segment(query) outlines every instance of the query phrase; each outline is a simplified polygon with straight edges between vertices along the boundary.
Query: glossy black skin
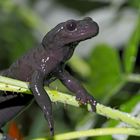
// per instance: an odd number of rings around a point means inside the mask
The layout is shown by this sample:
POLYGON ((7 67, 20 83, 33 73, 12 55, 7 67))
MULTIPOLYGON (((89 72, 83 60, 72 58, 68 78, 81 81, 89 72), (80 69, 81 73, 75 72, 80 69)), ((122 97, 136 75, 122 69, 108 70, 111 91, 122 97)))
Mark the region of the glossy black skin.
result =
POLYGON ((76 98, 80 103, 85 105, 88 103, 90 103, 94 112, 96 107, 96 102, 92 96, 88 94, 84 87, 73 77, 65 70, 65 62, 72 57, 75 48, 79 42, 93 37, 97 35, 99 30, 97 23, 92 20, 92 19, 88 17, 81 20, 69 20, 65 22, 59 24, 48 33, 46 35, 43 39, 41 44, 39 47, 35 48, 31 51, 22 57, 10 66, 11 67, 0 74, 2 75, 20 80, 30 82, 30 88, 33 95, 19 94, 7 93, 9 94, 0 94, 0 128, 8 121, 15 116, 26 106, 27 106, 34 97, 44 114, 48 122, 50 130, 51 135, 55 134, 54 133, 54 128, 52 112, 52 106, 51 101, 48 95, 44 89, 44 86, 47 82, 47 85, 55 79, 59 79, 69 90, 76 94, 76 98))

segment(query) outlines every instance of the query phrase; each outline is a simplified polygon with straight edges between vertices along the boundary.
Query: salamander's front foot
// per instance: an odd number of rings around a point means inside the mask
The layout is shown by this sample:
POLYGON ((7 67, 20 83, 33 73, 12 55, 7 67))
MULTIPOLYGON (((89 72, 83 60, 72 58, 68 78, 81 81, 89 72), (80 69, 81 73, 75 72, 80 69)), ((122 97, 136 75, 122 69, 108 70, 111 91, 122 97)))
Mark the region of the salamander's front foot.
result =
POLYGON ((87 94, 80 93, 76 95, 76 100, 79 101, 80 104, 87 105, 89 103, 91 105, 92 111, 96 112, 96 108, 97 102, 94 98, 94 97, 88 94, 87 94))

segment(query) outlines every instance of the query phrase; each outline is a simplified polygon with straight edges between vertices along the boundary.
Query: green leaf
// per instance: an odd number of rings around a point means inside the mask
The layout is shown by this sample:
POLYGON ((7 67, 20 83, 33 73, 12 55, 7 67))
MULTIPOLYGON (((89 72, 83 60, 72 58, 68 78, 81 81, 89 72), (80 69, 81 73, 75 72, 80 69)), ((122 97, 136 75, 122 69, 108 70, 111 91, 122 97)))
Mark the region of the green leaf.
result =
POLYGON ((135 62, 137 55, 138 49, 138 45, 140 41, 140 30, 139 32, 140 24, 140 19, 138 19, 138 22, 135 29, 134 33, 132 34, 132 38, 131 36, 129 43, 128 41, 128 44, 125 49, 124 54, 124 68, 126 73, 128 74, 132 72, 135 64, 135 62))
POLYGON ((89 89, 93 92, 91 93, 95 93, 94 96, 101 99, 102 98, 108 94, 110 94, 110 95, 119 90, 119 86, 121 82, 122 76, 121 78, 121 73, 120 62, 119 57, 116 50, 106 45, 105 45, 101 44, 103 45, 98 45, 93 51, 89 60, 89 61, 92 71, 89 81, 89 89))
POLYGON ((95 140, 112 140, 112 136, 110 135, 106 136, 102 136, 94 138, 92 139, 95 140))
POLYGON ((131 7, 132 6, 134 8, 135 8, 139 9, 140 7, 140 1, 139 0, 135 0, 131 1, 133 0, 128 0, 128 5, 129 3, 131 7))
POLYGON ((137 104, 139 103, 140 99, 140 95, 138 94, 136 95, 128 101, 120 106, 120 110, 125 112, 129 112, 128 113, 132 111, 137 104))

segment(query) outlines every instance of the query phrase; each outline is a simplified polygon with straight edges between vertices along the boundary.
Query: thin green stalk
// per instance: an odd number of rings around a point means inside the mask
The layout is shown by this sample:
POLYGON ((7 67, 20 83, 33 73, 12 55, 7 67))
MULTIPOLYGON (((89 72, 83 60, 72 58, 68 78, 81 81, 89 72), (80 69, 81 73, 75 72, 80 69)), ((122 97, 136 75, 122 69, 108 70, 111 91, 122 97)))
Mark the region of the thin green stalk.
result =
POLYGON ((109 107, 103 106, 105 105, 97 104, 96 110, 97 108, 96 113, 107 117, 108 119, 108 117, 112 119, 118 120, 126 123, 136 128, 140 128, 140 119, 136 117, 134 117, 127 113, 119 111, 120 110, 113 109, 109 107))
MULTIPOLYGON (((83 131, 78 131, 70 132, 62 134, 59 134, 54 136, 54 140, 67 140, 81 138, 86 137, 101 136, 107 135, 120 134, 124 134, 136 136, 140 136, 140 129, 130 128, 100 128, 96 129, 92 129, 83 131)), ((47 140, 47 138, 34 138, 36 139, 31 139, 34 140, 47 140)))
POLYGON ((28 89, 28 84, 25 82, 14 79, 8 78, 9 77, 0 76, 0 83, 5 83, 3 84, 11 85, 19 87, 28 89))
POLYGON ((131 74, 127 76, 126 75, 126 80, 129 82, 140 83, 140 74, 131 74))
MULTIPOLYGON (((118 110, 110 108, 98 103, 96 107, 96 113, 104 116, 108 118, 112 118, 113 119, 122 121, 136 128, 140 128, 140 119, 136 117, 134 117, 127 113, 122 112, 118 110)), ((23 82, 0 76, 0 89, 3 90, 16 92, 21 92, 25 91, 25 94, 31 94, 28 88, 28 83, 23 82), (12 83, 13 81, 13 85, 12 83)), ((60 102, 66 104, 72 105, 78 107, 80 106, 78 102, 78 101, 75 100, 75 96, 73 96, 66 94, 60 92, 55 90, 46 89, 48 94, 53 102, 60 102)), ((87 107, 88 110, 91 110, 91 108, 89 104, 87 107)))
POLYGON ((98 129, 93 129, 85 131, 69 132, 70 133, 56 135, 54 138, 54 140, 60 140, 73 139, 83 137, 81 138, 85 137, 100 136, 108 135, 119 134, 126 134, 131 135, 140 136, 140 129, 128 128, 100 128, 98 129))

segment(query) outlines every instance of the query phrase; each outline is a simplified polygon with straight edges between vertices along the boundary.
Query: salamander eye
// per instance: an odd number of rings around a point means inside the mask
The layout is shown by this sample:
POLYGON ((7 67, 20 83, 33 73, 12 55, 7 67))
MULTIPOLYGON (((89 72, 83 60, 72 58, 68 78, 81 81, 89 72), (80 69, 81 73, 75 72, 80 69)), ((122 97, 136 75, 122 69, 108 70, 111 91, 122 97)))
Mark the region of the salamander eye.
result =
POLYGON ((75 21, 70 21, 66 24, 66 28, 70 31, 74 31, 75 30, 77 26, 75 21))

